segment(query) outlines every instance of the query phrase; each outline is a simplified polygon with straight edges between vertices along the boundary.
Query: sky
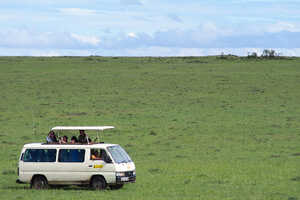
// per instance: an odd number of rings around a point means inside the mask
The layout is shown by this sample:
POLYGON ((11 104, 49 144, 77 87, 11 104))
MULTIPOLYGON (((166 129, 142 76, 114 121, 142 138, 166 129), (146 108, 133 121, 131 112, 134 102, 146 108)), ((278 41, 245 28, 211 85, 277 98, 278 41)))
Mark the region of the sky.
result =
POLYGON ((244 55, 253 52, 260 54, 264 49, 273 49, 285 56, 300 56, 300 0, 184 0, 39 0, 0 0, 0 56, 88 56, 92 55, 105 56, 198 56, 227 54, 244 55))

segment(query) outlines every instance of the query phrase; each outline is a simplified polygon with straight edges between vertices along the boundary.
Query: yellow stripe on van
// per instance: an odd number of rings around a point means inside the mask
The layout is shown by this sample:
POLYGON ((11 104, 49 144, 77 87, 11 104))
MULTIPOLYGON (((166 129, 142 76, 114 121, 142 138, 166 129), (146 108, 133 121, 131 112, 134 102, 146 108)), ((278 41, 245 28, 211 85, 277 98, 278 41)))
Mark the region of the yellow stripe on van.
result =
POLYGON ((103 168, 103 165, 94 165, 94 168, 103 168))

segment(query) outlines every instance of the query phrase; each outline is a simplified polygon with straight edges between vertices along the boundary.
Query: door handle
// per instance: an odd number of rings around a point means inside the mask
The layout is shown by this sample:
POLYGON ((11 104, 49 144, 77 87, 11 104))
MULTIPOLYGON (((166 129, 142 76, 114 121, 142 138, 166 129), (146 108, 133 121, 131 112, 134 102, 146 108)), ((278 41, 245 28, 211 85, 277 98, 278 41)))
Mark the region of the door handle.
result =
POLYGON ((93 167, 93 165, 88 165, 88 167, 93 167))

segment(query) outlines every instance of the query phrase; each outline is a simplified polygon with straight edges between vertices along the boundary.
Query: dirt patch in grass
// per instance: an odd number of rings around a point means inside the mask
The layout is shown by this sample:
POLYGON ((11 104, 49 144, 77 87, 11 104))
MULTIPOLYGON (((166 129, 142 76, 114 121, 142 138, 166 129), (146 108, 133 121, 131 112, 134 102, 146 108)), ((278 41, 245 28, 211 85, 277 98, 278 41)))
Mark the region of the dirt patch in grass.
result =
POLYGON ((294 153, 292 154, 290 155, 292 156, 300 156, 300 153, 294 153))
POLYGON ((2 173, 4 175, 10 175, 15 174, 17 173, 13 170, 3 170, 2 173))
POLYGON ((269 157, 274 158, 279 158, 281 156, 279 155, 272 155, 269 157))
POLYGON ((154 144, 160 144, 162 142, 159 140, 154 142, 152 143, 154 144))
POLYGON ((87 113, 85 112, 81 112, 77 113, 68 113, 65 115, 70 116, 80 116, 87 115, 87 113))
POLYGON ((27 140, 32 139, 30 137, 26 136, 22 136, 21 139, 23 140, 27 140))
POLYGON ((153 131, 152 130, 149 134, 149 135, 156 136, 158 134, 156 133, 153 131))
POLYGON ((2 141, 1 143, 3 144, 14 145, 16 144, 16 142, 2 141))
POLYGON ((202 64, 206 64, 209 62, 197 60, 191 60, 193 61, 188 61, 185 63, 197 63, 202 64))
POLYGON ((295 181, 299 182, 300 181, 300 177, 298 176, 299 177, 295 177, 290 180, 295 181))
POLYGON ((149 156, 154 156, 155 154, 156 153, 150 152, 146 155, 149 156))
POLYGON ((153 174, 156 174, 161 172, 161 170, 157 168, 150 168, 148 171, 153 174))
POLYGON ((205 174, 200 174, 195 177, 199 178, 207 178, 209 177, 205 174))
POLYGON ((288 200, 298 200, 298 198, 294 197, 289 197, 288 200))
POLYGON ((255 94, 262 94, 266 91, 265 90, 260 88, 254 87, 252 87, 249 89, 250 93, 255 94))
POLYGON ((134 146, 131 144, 127 144, 126 143, 125 147, 129 148, 134 146))
POLYGON ((47 103, 43 103, 39 105, 43 106, 49 106, 51 104, 47 103))

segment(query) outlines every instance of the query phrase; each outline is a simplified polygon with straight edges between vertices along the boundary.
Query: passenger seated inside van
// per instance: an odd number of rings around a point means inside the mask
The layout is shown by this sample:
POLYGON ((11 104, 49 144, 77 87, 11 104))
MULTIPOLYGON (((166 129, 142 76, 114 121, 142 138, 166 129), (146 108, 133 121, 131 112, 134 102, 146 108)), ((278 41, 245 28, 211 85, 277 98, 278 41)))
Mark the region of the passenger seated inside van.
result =
POLYGON ((72 136, 71 140, 71 144, 79 143, 78 142, 77 137, 76 136, 72 136))
POLYGON ((66 136, 62 136, 64 137, 60 139, 60 143, 63 144, 69 143, 68 142, 68 137, 66 136))
POLYGON ((98 151, 96 150, 91 150, 91 160, 101 160, 101 158, 98 151))
POLYGON ((54 131, 50 131, 48 134, 48 136, 46 138, 47 143, 57 143, 58 142, 56 137, 54 131))

